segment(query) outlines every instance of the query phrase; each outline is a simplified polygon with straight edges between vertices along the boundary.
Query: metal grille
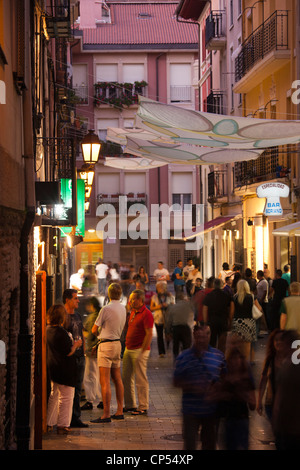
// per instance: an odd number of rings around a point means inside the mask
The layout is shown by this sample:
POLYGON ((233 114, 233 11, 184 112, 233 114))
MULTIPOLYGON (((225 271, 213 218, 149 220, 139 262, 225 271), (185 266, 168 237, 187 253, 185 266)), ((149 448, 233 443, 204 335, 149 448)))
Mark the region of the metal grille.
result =
POLYGON ((208 96, 206 101, 207 105, 207 112, 212 113, 219 114, 223 114, 223 94, 219 92, 211 92, 208 96))
POLYGON ((255 160, 248 161, 236 163, 234 168, 235 174, 235 182, 236 186, 243 186, 262 181, 264 181, 276 178, 277 172, 279 165, 279 147, 273 147, 263 152, 261 156, 255 160))
POLYGON ((220 38, 220 37, 224 36, 223 29, 222 13, 220 12, 212 11, 211 13, 206 20, 205 37, 205 44, 207 45, 211 39, 216 38, 220 38))
POLYGON ((73 140, 69 138, 37 138, 37 146, 42 146, 43 148, 44 161, 48 163, 46 181, 57 181, 63 178, 72 178, 74 174, 75 162, 75 154, 73 140))
POLYGON ((223 197, 227 195, 227 191, 225 187, 226 183, 226 172, 222 171, 214 171, 208 174, 208 198, 214 198, 223 197))
POLYGON ((242 49, 235 61, 235 82, 239 81, 256 63, 273 50, 288 50, 288 11, 284 10, 277 10, 270 17, 251 34, 242 45, 242 49))

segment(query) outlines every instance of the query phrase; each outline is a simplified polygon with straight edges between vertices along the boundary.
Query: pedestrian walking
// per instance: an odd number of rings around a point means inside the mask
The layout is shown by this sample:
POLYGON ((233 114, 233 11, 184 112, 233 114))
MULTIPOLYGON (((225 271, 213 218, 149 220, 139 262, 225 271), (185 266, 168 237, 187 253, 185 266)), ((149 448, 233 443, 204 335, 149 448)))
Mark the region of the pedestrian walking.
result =
POLYGON ((95 269, 98 281, 98 289, 99 295, 105 295, 106 283, 106 279, 108 271, 108 265, 104 263, 102 258, 99 258, 97 263, 95 267, 95 269))
POLYGON ((269 328, 269 324, 268 307, 269 303, 268 299, 269 293, 269 284, 267 280, 266 280, 264 276, 264 272, 262 270, 258 270, 260 271, 257 271, 257 279, 258 281, 256 287, 257 297, 256 297, 258 301, 262 308, 263 313, 263 317, 262 318, 258 320, 259 324, 263 324, 264 327, 268 332, 269 328))
POLYGON ((275 437, 275 441, 276 449, 281 451, 292 450, 300 450, 300 409, 299 405, 300 385, 299 362, 299 353, 295 350, 300 340, 298 333, 294 330, 285 330, 282 335, 283 350, 285 357, 278 373, 278 378, 276 394, 274 399, 272 424, 275 437))
POLYGON ((243 353, 248 361, 250 360, 251 343, 257 341, 256 322, 252 315, 253 303, 261 310, 259 303, 254 298, 250 291, 249 285, 247 281, 241 279, 237 284, 237 293, 233 296, 234 306, 234 313, 232 325, 232 332, 233 332, 242 338, 243 353))
POLYGON ((181 260, 178 260, 176 264, 176 267, 173 272, 174 280, 175 300, 177 300, 178 296, 178 294, 183 292, 185 284, 183 272, 182 270, 183 264, 181 260))
POLYGON ((123 374, 122 374, 124 389, 125 411, 131 411, 135 415, 143 415, 147 414, 149 406, 149 384, 147 376, 147 364, 150 352, 150 347, 152 339, 153 327, 153 316, 150 310, 145 307, 145 292, 142 290, 136 290, 131 293, 129 301, 132 308, 128 322, 128 327, 126 337, 126 345, 123 357, 123 374), (135 384, 137 389, 138 407, 137 405, 135 391, 135 384))
POLYGON ((230 328, 234 312, 234 304, 232 300, 222 289, 222 283, 221 279, 214 279, 214 288, 212 292, 208 293, 203 301, 203 311, 202 311, 204 323, 209 324, 211 331, 210 343, 212 347, 216 347, 225 353, 227 333, 230 328))
POLYGON ((225 283, 225 278, 228 276, 232 276, 233 273, 231 269, 230 271, 229 264, 226 262, 225 261, 222 265, 222 269, 219 274, 218 277, 218 278, 222 280, 223 284, 225 283))
POLYGON ((199 322, 203 322, 203 302, 207 294, 213 290, 214 282, 215 278, 213 276, 209 278, 206 281, 204 289, 196 293, 196 294, 193 299, 194 308, 195 312, 195 321, 199 322))
POLYGON ((192 331, 194 324, 194 310, 193 305, 190 301, 186 299, 183 292, 179 292, 177 298, 176 303, 169 306, 167 311, 166 320, 166 334, 172 336, 173 342, 173 352, 174 360, 178 356, 180 349, 184 350, 190 348, 192 343, 192 331))
POLYGON ((280 328, 287 330, 296 330, 300 336, 300 282, 294 282, 290 284, 290 296, 283 299, 282 301, 280 323, 280 328))
POLYGON ((165 346, 164 338, 164 334, 166 323, 166 312, 169 305, 175 303, 175 298, 171 293, 167 291, 167 287, 165 283, 160 282, 156 284, 156 293, 151 298, 150 309, 153 314, 154 322, 157 334, 157 342, 159 357, 164 357, 166 353, 165 346))
POLYGON ((249 444, 249 410, 253 411, 256 407, 255 385, 253 376, 248 362, 238 347, 227 350, 226 358, 227 372, 217 387, 216 396, 219 403, 218 410, 221 421, 219 429, 223 430, 223 436, 221 432, 220 437, 226 450, 248 450, 249 444))
POLYGON ((285 358, 284 350, 282 340, 282 335, 283 331, 279 329, 276 329, 271 332, 267 342, 265 358, 258 388, 257 409, 258 414, 262 416, 263 410, 271 423, 272 420, 273 405, 277 387, 278 379, 278 373, 282 365, 285 358))
MULTIPOLYGON (((72 336, 75 342, 79 339, 83 340, 83 325, 80 314, 76 310, 78 309, 79 301, 77 291, 73 289, 66 289, 63 294, 63 301, 66 311, 65 323, 64 325, 66 329, 72 336)), ((70 426, 83 428, 88 427, 88 424, 81 422, 81 409, 80 405, 83 380, 85 369, 85 345, 83 341, 81 346, 77 348, 74 354, 76 364, 75 373, 75 388, 72 418, 70 426)))
POLYGON ((280 269, 276 269, 275 278, 272 283, 270 290, 270 294, 272 295, 272 300, 270 310, 270 330, 276 329, 280 327, 280 312, 282 300, 285 298, 289 287, 288 283, 286 279, 282 279, 282 272, 280 269))
POLYGON ((57 426, 57 434, 66 434, 70 432, 70 424, 72 416, 73 404, 76 381, 76 361, 74 355, 75 351, 82 345, 82 339, 73 340, 63 326, 65 321, 66 312, 64 306, 59 304, 51 306, 47 313, 47 328, 46 332, 47 346, 47 367, 51 382, 51 392, 48 400, 47 419, 47 429, 52 430, 54 426, 57 426))
POLYGON ((156 269, 154 270, 153 275, 156 283, 159 282, 163 282, 167 283, 170 279, 169 271, 165 268, 163 262, 161 261, 159 261, 156 269))
POLYGON ((183 436, 184 442, 184 450, 197 450, 199 428, 201 431, 202 450, 215 450, 216 446, 217 420, 217 401, 213 399, 213 388, 226 371, 226 363, 224 355, 221 351, 210 346, 210 330, 209 326, 200 326, 196 325, 193 330, 193 346, 180 354, 176 361, 174 373, 174 385, 182 389, 183 436))
POLYGON ((100 333, 99 337, 100 341, 98 348, 97 361, 99 369, 101 387, 103 404, 103 416, 91 421, 93 423, 110 423, 112 418, 117 420, 124 419, 123 412, 124 391, 121 373, 121 335, 125 325, 126 317, 126 310, 120 301, 122 294, 122 287, 117 283, 111 283, 108 289, 108 295, 110 302, 101 309, 92 329, 92 334, 97 334, 98 328, 100 328, 100 333), (110 412, 111 394, 110 379, 112 379, 115 387, 117 403, 117 412, 112 416, 110 412))
POLYGON ((88 316, 84 324, 84 328, 83 332, 85 339, 85 370, 83 382, 84 389, 87 402, 81 407, 81 410, 92 410, 96 402, 98 408, 103 407, 101 392, 99 372, 97 361, 97 350, 99 341, 97 335, 98 332, 93 333, 92 329, 98 316, 100 309, 100 303, 96 297, 90 297, 87 301, 85 306, 88 316))

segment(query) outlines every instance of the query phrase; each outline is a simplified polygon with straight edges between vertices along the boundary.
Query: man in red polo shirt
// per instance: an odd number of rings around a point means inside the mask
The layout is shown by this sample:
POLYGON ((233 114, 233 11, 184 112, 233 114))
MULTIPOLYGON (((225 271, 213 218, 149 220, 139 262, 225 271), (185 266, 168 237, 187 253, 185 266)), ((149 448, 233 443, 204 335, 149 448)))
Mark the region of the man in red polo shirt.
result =
POLYGON ((125 349, 123 359, 123 371, 122 376, 124 387, 124 395, 125 407, 124 411, 132 411, 132 415, 142 415, 146 414, 149 406, 149 385, 147 375, 147 364, 150 352, 150 347, 152 339, 153 327, 154 322, 152 312, 145 307, 145 292, 141 290, 134 290, 131 294, 129 300, 131 308, 131 312, 128 321, 128 328, 126 338, 125 349), (138 408, 136 404, 135 388, 135 384, 137 390, 138 408))

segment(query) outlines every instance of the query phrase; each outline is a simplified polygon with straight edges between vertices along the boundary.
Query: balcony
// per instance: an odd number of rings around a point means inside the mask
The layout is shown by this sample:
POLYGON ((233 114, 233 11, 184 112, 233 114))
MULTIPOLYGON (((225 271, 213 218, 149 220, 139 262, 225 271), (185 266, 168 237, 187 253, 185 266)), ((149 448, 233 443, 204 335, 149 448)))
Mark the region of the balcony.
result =
POLYGON ((213 202, 217 199, 221 199, 227 197, 227 189, 226 184, 227 182, 226 171, 213 171, 208 174, 208 198, 209 202, 213 202))
POLYGON ((206 102, 206 108, 208 113, 221 114, 223 114, 223 93, 219 92, 212 91, 208 96, 206 102))
POLYGON ((146 96, 146 92, 147 82, 143 81, 139 82, 137 81, 133 83, 102 82, 99 82, 94 85, 95 89, 94 102, 95 106, 99 107, 102 105, 109 105, 117 108, 117 109, 129 107, 129 106, 138 104, 138 95, 146 96))
POLYGON ((181 103, 179 102, 186 103, 190 103, 192 100, 192 87, 189 85, 185 86, 171 86, 170 89, 170 102, 173 103, 181 103))
POLYGON ((296 145, 285 145, 287 146, 273 147, 264 151, 262 155, 257 159, 243 162, 235 163, 234 168, 234 186, 238 189, 245 186, 279 178, 287 178, 290 172, 291 160, 291 155, 298 152, 296 145))
POLYGON ((206 20, 205 39, 205 43, 206 49, 211 51, 214 50, 223 50, 226 46, 226 40, 225 27, 226 29, 225 20, 225 16, 222 12, 218 11, 212 11, 206 20))
MULTIPOLYGON (((46 18, 47 32, 50 38, 69 38, 72 36, 71 21, 71 11, 70 0, 47 0, 46 5, 46 18)), ((74 7, 71 8, 74 10, 74 7)))
POLYGON ((78 105, 81 105, 88 104, 88 86, 86 85, 83 85, 79 86, 73 86, 74 93, 78 101, 77 102, 78 105))
POLYGON ((290 59, 290 52, 288 42, 288 11, 284 10, 277 10, 246 39, 242 45, 241 51, 235 61, 235 78, 236 84, 232 90, 236 93, 244 93, 248 92, 255 86, 261 82, 265 77, 274 73, 287 64, 290 59))
POLYGON ((118 215, 120 207, 119 202, 119 197, 123 197, 126 196, 127 198, 127 211, 134 204, 142 204, 146 206, 147 204, 147 195, 144 193, 138 193, 116 194, 106 194, 102 193, 97 195, 97 201, 98 205, 105 204, 109 204, 113 206, 118 215))

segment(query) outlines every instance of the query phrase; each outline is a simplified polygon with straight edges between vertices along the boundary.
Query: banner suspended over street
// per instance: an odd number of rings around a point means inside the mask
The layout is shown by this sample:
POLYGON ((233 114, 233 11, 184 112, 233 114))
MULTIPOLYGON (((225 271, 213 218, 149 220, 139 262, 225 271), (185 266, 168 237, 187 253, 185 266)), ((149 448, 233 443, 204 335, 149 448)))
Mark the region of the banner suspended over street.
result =
MULTIPOLYGON (((173 105, 169 105, 150 100, 141 96, 139 100, 139 108, 136 116, 134 129, 108 128, 107 140, 120 144, 125 147, 124 152, 146 160, 157 161, 167 164, 171 163, 184 164, 220 164, 257 159, 267 148, 288 144, 297 144, 300 140, 300 121, 271 120, 228 116, 202 112, 180 108, 173 105)), ((128 159, 128 169, 130 169, 130 161, 135 159, 128 159)))

